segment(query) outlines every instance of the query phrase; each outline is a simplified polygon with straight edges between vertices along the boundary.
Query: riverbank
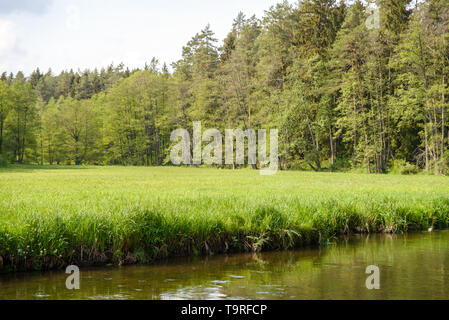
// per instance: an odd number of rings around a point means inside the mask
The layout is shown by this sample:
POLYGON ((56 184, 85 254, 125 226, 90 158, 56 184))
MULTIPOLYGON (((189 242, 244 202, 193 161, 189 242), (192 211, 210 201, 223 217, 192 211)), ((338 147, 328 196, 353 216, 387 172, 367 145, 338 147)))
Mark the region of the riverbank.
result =
POLYGON ((67 274, 62 270, 43 272, 20 272, 13 274, 0 274, 0 300, 46 299, 51 300, 135 300, 161 299, 168 300, 252 299, 256 300, 321 299, 331 300, 396 299, 402 300, 415 299, 449 299, 447 262, 449 258, 449 230, 431 232, 413 232, 395 235, 385 234, 348 236, 334 241, 325 247, 243 254, 229 254, 201 257, 173 258, 146 265, 134 265, 122 267, 91 267, 80 269, 80 290, 67 290, 66 285, 67 274), (375 264, 380 269, 380 290, 365 290, 367 266, 375 264))
POLYGON ((302 246, 323 244, 339 234, 354 233, 398 232, 444 228, 449 227, 449 180, 445 177, 421 175, 412 176, 341 173, 279 172, 273 176, 261 176, 253 170, 223 170, 200 168, 78 167, 66 168, 15 167, 0 170, 0 267, 2 271, 54 269, 73 264, 81 266, 92 265, 146 263, 165 257, 298 248, 302 246))

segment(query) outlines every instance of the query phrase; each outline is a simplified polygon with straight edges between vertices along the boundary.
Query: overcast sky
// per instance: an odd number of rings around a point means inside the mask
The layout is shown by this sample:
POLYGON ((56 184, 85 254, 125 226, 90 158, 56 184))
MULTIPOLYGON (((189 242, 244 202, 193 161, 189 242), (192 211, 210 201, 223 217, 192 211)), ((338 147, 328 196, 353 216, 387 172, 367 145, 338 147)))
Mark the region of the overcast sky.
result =
POLYGON ((234 19, 241 10, 248 16, 255 14, 259 17, 271 6, 281 1, 279 0, 148 0, 0 0, 0 73, 6 71, 16 73, 19 69, 28 74, 38 66, 43 72, 50 68, 56 73, 73 68, 74 70, 106 66, 113 62, 117 64, 121 62, 130 67, 143 67, 146 61, 150 61, 153 56, 168 64, 181 58, 182 47, 193 36, 209 23, 220 43, 230 29, 234 19))

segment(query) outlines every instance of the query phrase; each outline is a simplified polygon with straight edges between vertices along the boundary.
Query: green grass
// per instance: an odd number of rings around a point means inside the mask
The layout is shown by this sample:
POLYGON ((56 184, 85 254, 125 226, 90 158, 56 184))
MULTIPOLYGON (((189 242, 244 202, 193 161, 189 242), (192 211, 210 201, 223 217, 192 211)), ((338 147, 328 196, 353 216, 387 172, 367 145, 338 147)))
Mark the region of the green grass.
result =
POLYGON ((63 167, 12 166, 0 170, 0 265, 4 270, 43 269, 62 267, 71 264, 85 265, 115 263, 146 263, 158 258, 181 255, 194 255, 255 250, 284 249, 326 242, 341 233, 362 232, 400 232, 410 230, 425 230, 432 225, 436 228, 444 228, 449 226, 449 180, 445 177, 421 175, 414 176, 376 175, 345 173, 279 172, 273 176, 262 176, 250 169, 229 170, 168 167, 156 168, 128 167, 63 167))

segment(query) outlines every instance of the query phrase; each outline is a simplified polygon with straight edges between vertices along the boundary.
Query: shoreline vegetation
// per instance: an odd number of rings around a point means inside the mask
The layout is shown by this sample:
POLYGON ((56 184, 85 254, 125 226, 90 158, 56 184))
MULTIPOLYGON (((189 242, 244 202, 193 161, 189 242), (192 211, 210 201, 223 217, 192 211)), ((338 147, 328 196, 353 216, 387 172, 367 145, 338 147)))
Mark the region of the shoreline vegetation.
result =
MULTIPOLYGON (((143 66, 131 69, 123 63, 100 68, 54 72, 36 69, 31 72, 0 70, 0 272, 61 268, 70 264, 87 265, 146 263, 166 257, 248 251, 291 249, 311 245, 324 245, 339 235, 352 233, 399 232, 445 228, 449 226, 449 165, 448 79, 449 27, 449 2, 445 0, 380 0, 377 6, 359 1, 301 0, 294 4, 284 1, 269 8, 259 17, 238 13, 225 37, 219 40, 209 24, 200 30, 183 46, 180 58, 169 66, 154 58, 143 66), (202 122, 202 129, 271 130, 278 131, 279 171, 273 176, 260 176, 259 171, 246 168, 237 169, 168 167, 174 144, 170 134, 177 129, 190 130, 195 122, 202 122)), ((263 162, 260 156, 253 163, 253 169, 263 162)))
POLYGON ((298 171, 279 171, 275 176, 260 176, 256 170, 247 169, 227 170, 208 168, 162 167, 101 167, 11 166, 0 171, 0 272, 42 270, 63 268, 71 264, 86 266, 113 264, 118 265, 149 262, 169 257, 287 249, 324 245, 341 234, 386 232, 393 233, 445 228, 449 227, 449 181, 446 177, 429 175, 375 175, 351 173, 322 173, 298 171))

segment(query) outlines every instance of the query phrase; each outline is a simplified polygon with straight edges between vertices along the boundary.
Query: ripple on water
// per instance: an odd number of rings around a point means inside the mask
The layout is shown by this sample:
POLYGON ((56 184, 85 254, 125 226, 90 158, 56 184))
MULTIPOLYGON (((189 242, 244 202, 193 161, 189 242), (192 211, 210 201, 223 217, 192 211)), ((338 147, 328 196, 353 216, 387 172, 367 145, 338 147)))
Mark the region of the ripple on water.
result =
POLYGON ((91 296, 87 298, 90 300, 124 300, 129 299, 132 297, 128 294, 115 294, 113 295, 101 295, 91 296))
POLYGON ((228 283, 231 281, 227 280, 212 280, 211 282, 215 284, 221 284, 228 283))
POLYGON ((268 284, 266 285, 262 285, 265 287, 271 287, 276 288, 283 287, 287 287, 287 285, 277 284, 268 284))
POLYGON ((114 297, 112 298, 121 300, 125 299, 128 299, 130 296, 131 295, 123 294, 116 294, 112 296, 114 297))
POLYGON ((113 297, 108 295, 97 295, 95 296, 91 296, 87 298, 90 300, 109 300, 113 299, 113 297))
MULTIPOLYGON (((56 294, 54 290, 64 287, 63 272, 47 273, 37 279, 34 273, 24 277, 8 279, 7 286, 0 284, 0 299, 101 299, 117 300, 122 299, 251 299, 257 298, 270 299, 334 299, 338 298, 353 299, 379 298, 384 299, 400 298, 408 300, 428 298, 443 299, 448 298, 445 263, 449 258, 449 231, 438 233, 432 233, 432 238, 420 239, 420 235, 413 234, 400 236, 392 242, 385 242, 383 236, 375 236, 346 244, 337 248, 329 247, 321 251, 317 250, 267 253, 262 257, 267 263, 248 266, 246 255, 236 255, 236 264, 230 268, 222 268, 228 262, 225 257, 216 257, 218 263, 204 265, 203 261, 181 264, 182 273, 174 273, 173 268, 165 265, 148 267, 143 266, 142 273, 136 273, 134 267, 128 267, 113 269, 106 273, 102 268, 94 269, 83 278, 87 281, 80 291, 60 290, 56 294), (394 283, 408 283, 404 287, 386 283, 383 291, 374 296, 358 289, 364 285, 364 267, 371 264, 373 260, 378 261, 381 267, 387 269, 394 283), (404 272, 410 265, 426 263, 426 268, 413 268, 408 272, 404 272), (189 273, 192 265, 196 266, 197 272, 189 273), (172 274, 177 278, 169 278, 172 274)), ((0 281, 5 280, 2 274, 0 281)))
POLYGON ((222 293, 215 292, 210 294, 209 294, 207 298, 209 300, 215 300, 224 299, 228 297, 227 295, 222 293))

